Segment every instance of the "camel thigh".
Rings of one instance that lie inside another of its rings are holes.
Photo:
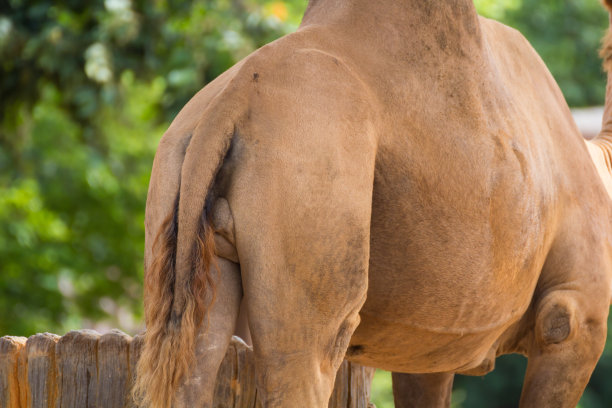
[[[196,339],[195,352],[196,357],[192,370],[177,392],[176,403],[176,408],[199,407],[212,407],[215,383],[218,370],[226,352],[235,329],[236,321],[238,317],[240,303],[242,296],[242,289],[240,277],[240,271],[238,265],[222,258],[217,258],[218,269],[213,273],[216,293],[214,302],[209,309]]]
[[[292,233],[274,239],[258,237],[249,240],[255,248],[251,254],[247,251],[242,251],[241,268],[256,366],[256,378],[258,394],[264,408],[283,407],[327,408],[338,368],[342,362],[352,336],[360,321],[359,312],[363,305],[367,294],[368,274],[369,236],[367,229],[367,216],[360,226],[347,208],[336,222],[322,222],[317,227],[307,223],[300,225],[294,219]],[[324,208],[329,212],[338,210]],[[301,233],[293,232],[299,228]]]
[[[249,307],[249,319],[256,362],[256,377],[258,392],[264,408],[301,406],[316,408],[326,408],[333,389],[336,373],[342,362],[352,335],[359,323],[359,311],[364,303],[367,289],[367,276],[362,269],[349,267],[334,271],[336,286],[319,286],[318,279],[307,280],[302,277],[296,278],[287,273],[281,275],[292,289],[290,294],[277,290],[271,290],[262,296],[251,296],[246,290]],[[269,288],[274,285],[266,282]]]
[[[438,408],[448,408],[450,404],[454,374],[450,373],[414,374],[394,373],[392,375],[394,401],[396,408],[415,408],[419,407]]]
[[[333,388],[337,372],[349,343],[351,335],[358,323],[358,314],[354,313],[338,325],[337,330],[329,331],[321,329],[318,341],[313,341],[300,339],[300,335],[304,333],[294,327],[285,329],[296,331],[293,340],[298,347],[294,352],[285,351],[277,352],[273,348],[285,346],[279,342],[268,341],[268,347],[257,346],[259,341],[255,340],[256,369],[258,393],[265,408],[277,408],[300,406],[316,408],[327,408]],[[254,332],[254,340],[258,336]],[[309,324],[302,321],[302,325]]]

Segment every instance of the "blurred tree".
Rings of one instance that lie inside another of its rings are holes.
[[[0,1],[0,95],[0,290],[0,334],[26,335],[45,330],[61,332],[101,319],[111,319],[110,324],[132,331],[140,314],[141,297],[144,205],[152,160],[158,140],[171,119],[197,90],[251,51],[296,28],[303,2],[247,1],[173,1],[113,0],[77,1]]]
[[[596,51],[599,47],[601,39],[608,25],[608,16],[600,2],[595,0],[503,0],[499,1],[485,0],[475,0],[478,9],[483,15],[500,20],[522,32],[538,52],[546,63],[560,86],[570,106],[588,106],[604,104],[606,79]]]

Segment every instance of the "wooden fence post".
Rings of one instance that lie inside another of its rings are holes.
[[[28,386],[28,401],[27,408],[33,408],[42,407],[55,408],[57,396],[57,379],[55,350],[56,344],[60,337],[54,334],[46,333],[30,336],[26,343],[27,370]]]
[[[58,393],[56,405],[59,408],[77,407],[82,408],[95,408],[95,398],[97,391],[97,348],[100,335],[96,332],[91,330],[79,330],[69,332],[58,340],[56,347],[56,357],[58,372]]]
[[[117,330],[102,335],[90,330],[70,331],[63,337],[47,333],[34,335],[29,338],[7,336],[0,338],[0,408],[135,408],[130,392],[136,373],[136,366],[143,343],[143,335],[138,335],[133,338]],[[261,408],[256,389],[254,356],[252,349],[239,338],[234,336],[218,372],[213,404],[214,408]],[[374,370],[344,361],[338,373],[328,408],[368,408],[370,382]]]
[[[129,367],[129,348],[132,338],[126,334],[118,330],[114,330],[102,335],[98,341],[97,364],[98,370],[98,380],[95,406],[107,408],[122,408],[126,405],[131,383]]]
[[[129,364],[130,380],[127,397],[126,408],[138,408],[132,398],[130,393],[136,377],[136,371],[138,360],[139,360],[143,344],[144,344],[144,334],[139,334],[134,336],[129,346]]]
[[[25,369],[25,357],[24,359],[26,338],[22,337],[5,336],[0,339],[0,407],[13,408],[19,408],[27,402],[25,391],[27,381],[24,377]]]

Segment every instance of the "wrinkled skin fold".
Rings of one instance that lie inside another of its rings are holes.
[[[134,394],[146,406],[211,406],[215,375],[235,327],[242,301],[255,353],[258,392],[265,407],[326,407],[342,358],[393,371],[397,406],[449,406],[453,373],[481,375],[493,369],[497,355],[517,352],[529,357],[520,407],[575,407],[604,347],[612,277],[612,209],[610,169],[609,105],[602,135],[590,143],[582,139],[559,89],[538,55],[517,31],[477,15],[469,0],[311,0],[299,30],[254,52],[200,91],[181,111],[161,140],[154,162],[146,210],[145,307],[147,334]]]

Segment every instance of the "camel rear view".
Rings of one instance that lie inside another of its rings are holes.
[[[143,361],[138,372],[140,396],[153,407],[211,405],[215,374],[233,332],[241,300],[246,304],[255,355],[258,393],[265,407],[326,407],[342,358],[395,371],[396,401],[404,406],[448,407],[453,373],[482,374],[492,369],[496,355],[520,352],[529,358],[521,407],[575,407],[604,346],[612,276],[612,234],[610,198],[558,88],[542,61],[518,32],[478,16],[470,0],[378,0],[312,0],[298,31],[256,51],[198,93],[181,111],[160,143],[154,165],[147,204],[146,305],[148,329]]]

